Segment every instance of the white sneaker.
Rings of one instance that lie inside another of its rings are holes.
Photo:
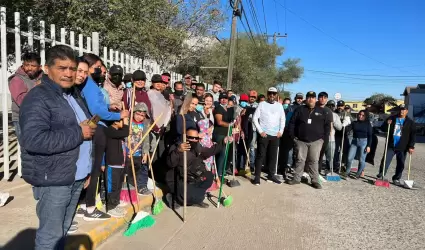
[[[10,194],[8,193],[1,193],[0,191],[0,207],[4,206],[8,200],[10,196]]]
[[[112,217],[117,218],[121,218],[125,216],[125,215],[124,211],[120,208],[119,207],[115,207],[115,208],[108,211],[107,214],[108,214]]]

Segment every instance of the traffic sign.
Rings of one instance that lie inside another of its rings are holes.
[[[337,100],[340,100],[342,97],[340,93],[335,93],[334,97],[336,101]]]

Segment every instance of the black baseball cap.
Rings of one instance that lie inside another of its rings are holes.
[[[158,74],[154,74],[151,79],[151,82],[154,83],[161,83],[163,82],[162,77],[162,76]]]
[[[295,99],[302,98],[304,98],[303,94],[301,93],[297,93],[295,97]]]
[[[408,108],[405,104],[401,104],[400,106],[399,104],[399,109],[402,110],[408,110]]]
[[[344,109],[351,109],[350,105],[345,105]]]
[[[329,100],[326,105],[329,106],[335,106],[335,101],[331,100]]]
[[[308,93],[307,91],[306,98],[307,98],[311,97],[316,98],[316,93],[313,91],[309,91]]]
[[[130,73],[126,74],[125,74],[123,78],[123,82],[128,83],[126,82],[131,82],[132,78],[132,74]]]
[[[337,105],[338,107],[343,106],[345,106],[345,102],[341,100],[340,99],[337,103]]]
[[[111,75],[115,75],[119,74],[123,75],[123,68],[121,66],[117,65],[113,65],[109,70],[109,72]]]
[[[320,92],[318,95],[319,99],[320,97],[324,97],[328,98],[328,94],[325,92]]]
[[[219,96],[219,100],[224,99],[228,99],[228,97],[227,93],[221,93]]]
[[[147,79],[145,72],[141,70],[137,70],[133,72],[133,76],[132,77],[133,81],[137,81],[141,80],[142,81],[146,81],[146,77]]]

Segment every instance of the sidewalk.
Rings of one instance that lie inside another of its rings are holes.
[[[35,230],[38,226],[38,220],[36,214],[36,202],[33,197],[31,186],[26,184],[21,178],[17,177],[11,182],[0,182],[0,189],[4,192],[9,192],[13,200],[9,201],[5,206],[0,208],[1,219],[0,236],[0,249],[8,250],[25,249],[34,249]],[[86,250],[95,248],[113,234],[122,228],[127,225],[133,214],[133,209],[129,204],[127,207],[127,216],[119,219],[113,218],[105,221],[87,222],[80,218],[75,218],[79,225],[79,230],[74,234],[68,237],[66,249],[74,249]],[[152,196],[140,197],[139,205],[140,209],[149,208],[154,200]],[[162,198],[162,191],[158,189],[157,195]]]

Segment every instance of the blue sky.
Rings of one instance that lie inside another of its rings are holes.
[[[266,16],[267,30],[270,35],[274,32],[288,33],[288,38],[282,38],[278,40],[278,44],[285,47],[285,54],[277,60],[277,64],[288,58],[300,58],[305,69],[304,77],[298,82],[287,87],[292,93],[299,92],[305,93],[310,90],[319,91],[327,91],[331,97],[337,92],[341,92],[343,100],[362,100],[376,92],[387,93],[398,99],[406,86],[415,86],[420,83],[425,83],[425,0],[358,0],[354,1],[328,0],[275,0],[264,0],[265,10],[265,15],[263,15],[261,0],[251,0],[256,8],[257,17],[263,32],[265,32],[264,16]],[[250,24],[254,33],[254,22],[250,13],[248,0],[242,0]],[[230,37],[230,19],[225,29],[218,37]],[[313,71],[338,72],[357,75],[340,75]],[[229,0],[222,0],[230,16]],[[243,31],[242,25],[238,21],[238,30]],[[285,3],[288,9],[294,13],[287,11],[282,7]],[[363,75],[382,75],[378,76],[361,76]],[[278,23],[276,17],[276,12],[278,16]],[[339,41],[348,46],[342,45]]]

